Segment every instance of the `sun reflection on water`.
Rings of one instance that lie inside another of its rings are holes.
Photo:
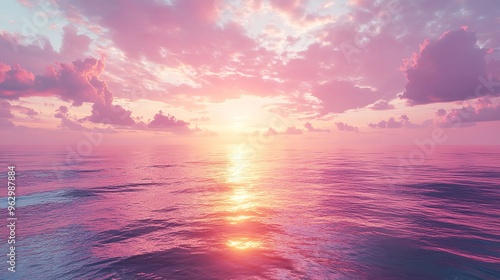
[[[262,242],[253,240],[251,240],[248,238],[240,238],[236,239],[232,239],[228,240],[227,245],[230,247],[240,250],[244,250],[254,248],[260,248],[262,244]]]
[[[230,152],[229,157],[229,165],[227,169],[227,174],[226,181],[232,188],[231,193],[227,196],[226,203],[227,207],[225,212],[229,214],[224,218],[228,221],[228,227],[239,226],[243,225],[248,222],[253,221],[256,217],[253,213],[257,212],[256,210],[259,205],[258,197],[254,192],[253,184],[257,179],[253,160],[249,155],[249,151],[245,150],[243,146],[239,146]],[[248,232],[248,228],[242,226],[227,239],[226,244],[228,247],[236,250],[248,250],[262,247],[262,240],[257,239]]]

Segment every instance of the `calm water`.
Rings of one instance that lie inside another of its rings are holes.
[[[190,148],[165,146],[144,148],[99,148],[79,162],[68,160],[64,149],[46,148],[35,150],[2,147],[0,161],[5,170],[0,175],[0,180],[6,181],[6,165],[15,162],[18,174],[18,265],[16,274],[8,273],[6,261],[7,246],[4,237],[0,247],[3,257],[0,279],[366,279],[500,279],[500,147],[441,147],[423,162],[401,173],[399,156],[406,156],[414,148],[305,150],[268,148],[255,155],[238,146],[203,151]],[[0,235],[8,236],[5,226],[1,226]],[[2,199],[1,211],[6,212],[6,200]]]

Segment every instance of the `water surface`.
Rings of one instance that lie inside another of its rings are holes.
[[[269,148],[253,154],[242,146],[206,150],[177,146],[149,147],[101,147],[77,161],[69,159],[65,149],[13,147],[1,150],[0,161],[3,167],[14,162],[18,173],[18,266],[15,275],[3,268],[0,272],[0,279],[354,279],[500,279],[500,149],[496,147],[440,147],[422,162],[402,170],[399,157],[407,155],[415,147],[347,149],[301,149]],[[2,241],[0,250],[7,253],[7,245]],[[7,236],[7,232],[3,226],[0,235]],[[4,198],[0,209],[6,212]],[[6,182],[6,171],[0,178]]]

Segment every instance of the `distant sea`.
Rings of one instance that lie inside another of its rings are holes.
[[[500,279],[500,147],[443,146],[411,166],[401,166],[414,147],[332,148],[328,149],[268,147],[255,153],[240,145],[205,149],[183,146],[125,147],[99,147],[83,156],[71,159],[64,147],[2,147],[0,153],[2,189],[0,211],[7,218],[7,166],[14,163],[17,174],[17,264],[15,273],[7,271],[7,221],[0,227],[1,279],[350,279],[424,279],[431,280]]]

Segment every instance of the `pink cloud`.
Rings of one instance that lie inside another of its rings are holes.
[[[303,51],[299,51],[289,60],[282,60],[279,53],[265,49],[256,39],[251,38],[237,18],[222,18],[224,5],[218,1],[185,1],[174,1],[171,5],[160,2],[148,2],[122,1],[118,4],[112,1],[78,1],[61,4],[64,11],[73,15],[78,13],[87,20],[102,27],[105,33],[99,35],[106,36],[133,61],[143,60],[172,67],[187,66],[194,68],[193,79],[200,87],[184,85],[172,87],[165,96],[151,92],[146,97],[180,105],[187,102],[186,98],[204,96],[204,101],[218,102],[231,98],[238,98],[241,94],[265,96],[282,96],[297,92],[306,93],[299,87],[306,83],[314,95],[323,101],[324,106],[322,114],[364,107],[381,98],[389,100],[397,94],[405,84],[404,76],[396,70],[403,57],[408,57],[414,47],[429,35],[429,31],[420,26],[431,26],[431,30],[446,30],[465,20],[465,16],[455,16],[460,7],[425,0],[418,3],[401,3],[398,14],[390,14],[390,19],[382,25],[380,33],[369,38],[369,44],[359,48],[359,60],[348,63],[339,47],[345,42],[353,43],[359,37],[367,37],[359,28],[375,21],[380,21],[379,14],[390,11],[394,0],[379,1],[374,3],[364,1],[359,3],[347,14],[309,33],[317,39]],[[275,0],[268,2],[273,10],[297,18],[306,18],[306,1],[288,1]],[[322,84],[334,83],[338,80],[351,80],[357,78],[352,90],[345,90],[345,97],[330,98],[320,93]],[[430,8],[446,15],[455,15],[439,25],[432,20],[434,14],[425,12]],[[468,2],[463,5],[475,15],[493,12]],[[373,96],[365,98],[356,92],[363,88],[362,84],[373,88]],[[108,81],[119,97],[122,92],[119,81]],[[255,1],[245,7],[260,9],[260,1]],[[479,26],[487,32],[492,25]],[[137,84],[141,88],[141,78]],[[367,13],[371,9],[376,13]]]
[[[337,113],[341,113],[350,109],[360,108],[372,103],[379,98],[376,92],[369,88],[365,88],[348,81],[331,81],[331,82],[315,87],[312,92],[313,95],[322,101],[323,107],[322,114],[326,114],[330,112]]]
[[[63,100],[68,101],[72,101],[74,106],[80,106],[85,102],[95,102],[108,103],[112,101],[112,96],[103,82],[98,79],[104,68],[104,61],[91,58],[81,61],[76,61],[71,64],[60,63],[56,66],[48,66],[47,70],[45,75],[36,75],[18,66],[12,68],[4,64],[0,64],[0,98],[17,99],[20,97],[37,96],[58,96]]]
[[[469,126],[474,123],[479,122],[483,122],[496,121],[500,120],[500,104],[494,104],[490,99],[486,98],[481,98],[472,103],[457,109],[452,109],[448,112],[438,111],[438,124],[444,127],[452,127]]]
[[[43,73],[48,65],[55,61],[68,62],[76,60],[82,57],[89,49],[91,40],[88,36],[77,33],[76,26],[68,25],[62,29],[63,33],[62,44],[60,51],[54,50],[48,39],[44,37],[38,37],[35,42],[28,44],[21,43],[25,39],[23,36],[11,34],[4,31],[0,33],[0,61],[9,65],[21,65],[29,71],[38,74]]]
[[[90,44],[92,40],[88,36],[77,33],[77,29],[72,25],[68,25],[63,28],[63,39],[61,48],[60,53],[61,56],[69,58],[75,58],[83,56],[89,49]]]
[[[303,132],[302,130],[292,126],[293,127],[286,127],[288,128],[284,131],[277,131],[273,128],[269,128],[264,134],[266,136],[286,135],[299,135],[303,134]]]
[[[75,117],[70,117],[68,108],[65,106],[60,106],[56,111],[54,115],[55,118],[57,118],[61,119],[61,123],[60,123],[59,127],[74,130],[81,130],[85,129],[76,119]]]
[[[189,127],[189,123],[182,120],[177,119],[173,116],[169,114],[165,115],[160,110],[154,117],[152,121],[146,126],[151,129],[157,129],[170,132],[177,134],[189,134],[193,132]]]
[[[383,120],[377,123],[370,123],[368,126],[375,129],[375,128],[382,129],[389,128],[387,129],[402,128],[415,128],[420,126],[410,122],[408,116],[406,115],[401,115],[397,121],[394,117],[389,118],[387,121]]]
[[[34,109],[19,105],[12,105],[10,106],[11,110],[16,111],[31,118],[36,118],[34,117],[40,114],[36,111]]]
[[[303,134],[303,131],[302,130],[295,127],[289,127],[281,134],[288,135],[298,135]]]
[[[359,131],[358,127],[352,126],[348,124],[341,122],[336,122],[335,124],[338,130],[343,131],[350,131],[357,132]]]
[[[119,105],[115,105],[108,103],[95,103],[92,107],[92,115],[84,119],[86,120],[95,123],[109,124],[123,126],[132,126],[136,124],[135,120],[131,116],[132,112],[123,108]]]
[[[35,77],[31,72],[25,70],[18,66],[11,67],[7,65],[0,63],[0,98],[12,99],[16,99],[23,95],[28,94],[30,90],[34,87]]]
[[[125,1],[76,1],[62,6],[67,10],[76,8],[86,17],[106,28],[110,39],[131,58],[136,59],[144,57],[152,61],[173,66],[187,64],[197,67],[208,66],[215,71],[230,62],[234,53],[240,51],[251,50],[257,45],[254,41],[245,35],[242,27],[234,22],[229,22],[221,26],[216,22],[220,15],[219,2],[214,0],[200,1],[189,0],[183,1],[176,1],[170,5],[159,2],[140,2],[127,0]],[[161,53],[162,49],[167,51],[166,58]]]
[[[75,61],[71,64],[60,63],[55,66],[49,66],[45,75],[37,75],[36,77],[31,73],[19,67],[12,68],[4,64],[0,64],[0,98],[9,99],[17,99],[21,97],[38,96],[58,96],[61,100],[72,102],[73,106],[81,106],[84,102],[94,103],[92,109],[92,115],[83,119],[95,123],[103,123],[115,125],[130,126],[134,125],[135,123],[131,116],[131,111],[126,110],[118,105],[113,105],[113,94],[109,90],[106,83],[98,78],[103,72],[105,65],[103,59],[86,58],[88,59]]]
[[[329,129],[325,129],[315,128],[313,126],[310,122],[306,122],[304,125],[304,126],[308,132],[324,132],[329,133],[330,131]]]
[[[11,105],[9,102],[3,101],[0,100],[0,129],[13,128],[15,125],[8,119],[14,117],[11,111]]]
[[[279,11],[292,18],[298,18],[303,16],[305,12],[305,1],[303,0],[269,0],[270,6],[278,11]]]
[[[480,77],[485,77],[485,60],[486,50],[478,47],[476,33],[468,31],[465,27],[458,30],[444,33],[438,41],[426,40],[421,46],[420,54],[414,54],[413,58],[406,62],[406,74],[408,81],[402,97],[407,99],[411,105],[462,100],[479,97],[475,95],[476,90],[481,84]]]
[[[2,110],[0,110],[0,118],[12,118],[13,116],[13,114],[11,112],[11,104],[8,102],[4,101],[0,101],[0,108],[2,108]]]
[[[379,110],[377,111],[384,110],[390,110],[395,108],[394,105],[390,104],[388,101],[384,100],[378,100],[374,105],[369,108],[373,110]]]

